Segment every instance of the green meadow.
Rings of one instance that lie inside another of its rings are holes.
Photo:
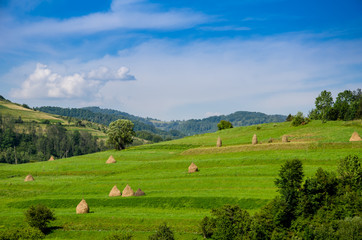
[[[319,167],[329,171],[336,170],[338,161],[351,153],[362,157],[362,142],[348,142],[354,130],[362,135],[362,120],[347,122],[340,121],[323,123],[315,120],[304,126],[292,127],[290,122],[234,128],[213,133],[193,136],[167,142],[130,148],[123,151],[110,151],[47,162],[40,162],[18,165],[0,164],[0,230],[25,227],[24,212],[31,204],[44,204],[53,210],[57,219],[51,224],[53,231],[45,238],[54,239],[102,239],[114,232],[132,232],[134,239],[145,239],[154,232],[161,223],[166,222],[174,230],[176,239],[202,239],[199,223],[204,216],[210,215],[210,210],[227,204],[236,204],[253,214],[278,194],[274,182],[281,165],[287,160],[298,159],[302,161],[306,177],[312,176]],[[146,196],[134,197],[108,197],[110,191],[115,184],[121,191],[128,183],[135,192],[139,187],[145,192]],[[83,197],[90,207],[90,213],[77,215],[75,209]],[[193,161],[199,168],[199,172],[188,174],[188,167]],[[104,163],[111,154],[118,161],[112,165]],[[23,182],[27,174],[32,174],[36,180],[32,182]],[[259,144],[251,145],[252,134],[257,134]],[[221,148],[216,148],[216,141],[219,135],[223,143]],[[281,140],[283,135],[288,135],[290,142],[284,144]]]

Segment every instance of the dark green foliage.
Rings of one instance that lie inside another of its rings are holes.
[[[316,108],[311,111],[309,115],[310,119],[319,119],[323,121],[332,120],[348,120],[361,119],[362,115],[362,93],[360,88],[355,91],[346,90],[339,93],[334,103],[331,93],[327,91],[322,91],[315,101]]]
[[[228,129],[233,128],[233,126],[231,122],[224,120],[222,120],[217,124],[218,130]]]
[[[292,125],[293,126],[297,126],[304,125],[310,122],[310,119],[309,118],[305,118],[302,112],[298,112],[295,116],[293,116],[291,121]]]
[[[242,239],[247,236],[251,226],[251,218],[248,212],[242,209],[236,205],[225,205],[222,207],[217,209],[213,209],[211,213],[213,217],[209,218],[205,217],[201,223],[201,229],[203,233],[204,237],[215,239],[225,239],[223,240],[232,239]]]
[[[36,240],[45,238],[45,234],[38,229],[34,228],[22,228],[20,229],[9,229],[0,231],[0,240],[16,240],[20,239],[27,240]]]
[[[289,114],[286,119],[285,121],[289,122],[293,120],[293,116],[290,114]]]
[[[200,227],[204,238],[210,238],[213,234],[214,230],[216,226],[215,225],[215,219],[210,218],[206,216],[207,217],[204,217],[200,224]]]
[[[204,237],[216,239],[305,239],[309,240],[340,239],[362,239],[362,222],[361,218],[362,206],[361,165],[358,156],[348,156],[341,160],[338,169],[338,174],[326,172],[320,167],[314,176],[309,178],[302,185],[303,175],[302,163],[298,160],[288,161],[282,165],[279,175],[275,182],[280,195],[266,205],[252,217],[248,217],[245,213],[244,217],[237,217],[239,212],[228,205],[212,211],[212,218],[205,217],[200,224]],[[243,229],[242,233],[234,233],[237,228]]]
[[[58,158],[68,157],[96,152],[105,149],[102,141],[98,141],[98,138],[85,131],[67,131],[61,124],[48,124],[44,129],[33,123],[22,124],[23,132],[15,131],[15,123],[20,121],[9,117],[0,117],[0,162],[7,163],[15,163],[15,155],[18,163],[25,163],[31,161],[43,161],[48,159],[52,155]]]
[[[109,128],[107,131],[108,138],[107,142],[111,145],[117,150],[121,150],[126,148],[125,147],[133,142],[133,137],[135,134],[134,129],[133,131],[134,125],[130,120],[119,119],[115,121],[111,123],[110,122]]]
[[[165,222],[158,227],[158,229],[155,234],[152,235],[147,239],[152,240],[174,240],[174,236],[173,232],[170,227],[169,228]]]
[[[280,207],[284,211],[280,211],[281,217],[281,222],[284,227],[289,227],[291,222],[295,217],[295,213],[298,203],[300,195],[299,193],[304,175],[303,171],[302,162],[296,159],[297,160],[288,161],[282,166],[279,172],[279,177],[275,180],[275,184],[278,188],[278,191],[281,195],[281,199],[282,201]]]
[[[131,240],[133,239],[133,235],[130,233],[114,233],[116,234],[112,234],[106,237],[105,240]]]
[[[341,160],[338,166],[338,170],[337,170],[340,176],[340,181],[344,188],[344,190],[350,189],[354,190],[358,190],[361,191],[362,189],[362,169],[358,156],[354,155],[354,156],[350,155],[345,158]]]
[[[40,205],[33,206],[35,205],[30,206],[29,208],[25,213],[26,222],[32,227],[36,228],[43,232],[44,233],[47,229],[49,222],[55,220],[55,218],[53,213],[48,207],[38,204]]]

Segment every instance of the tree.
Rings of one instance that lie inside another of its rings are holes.
[[[126,144],[131,144],[133,141],[133,137],[135,133],[133,129],[134,128],[134,124],[129,120],[121,119],[119,119],[109,124],[109,128],[107,132],[109,138],[108,139],[108,143],[114,146],[115,149],[120,150],[125,149]]]
[[[315,103],[316,109],[318,113],[320,119],[324,122],[329,119],[328,117],[328,113],[331,109],[333,106],[333,98],[331,93],[325,90],[320,93],[320,95],[316,98]]]
[[[289,159],[285,164],[281,166],[279,173],[279,177],[275,181],[275,185],[279,188],[278,190],[281,195],[281,199],[286,203],[284,212],[286,220],[287,220],[284,224],[285,227],[289,227],[290,222],[294,219],[296,210],[299,200],[299,193],[304,175],[303,170],[302,162],[297,159],[289,161]]]
[[[219,131],[220,130],[226,129],[233,128],[233,126],[231,122],[225,120],[221,120],[217,125]]]
[[[43,232],[44,233],[47,228],[48,224],[51,221],[55,220],[55,218],[53,212],[47,207],[43,205],[39,205],[33,206],[33,205],[29,207],[29,208],[25,213],[26,220],[28,224],[32,227],[37,228]]]

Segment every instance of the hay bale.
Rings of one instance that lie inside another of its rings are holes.
[[[361,141],[362,139],[361,138],[357,132],[353,132],[353,133],[350,139],[348,140],[351,141]]]
[[[257,137],[256,134],[254,134],[252,140],[252,144],[254,145],[258,143]]]
[[[122,192],[122,197],[125,197],[134,196],[135,194],[131,187],[127,184],[123,191]]]
[[[217,147],[221,147],[222,145],[222,141],[220,137],[218,137],[216,145]]]
[[[29,176],[28,174],[24,180],[24,182],[30,181],[34,181],[34,179],[32,175],[30,173]]]
[[[55,160],[53,156],[51,156],[48,161],[55,161]]]
[[[89,213],[89,207],[85,200],[83,198],[80,203],[77,205],[76,210],[76,214],[82,214]]]
[[[197,166],[192,162],[190,166],[188,168],[188,173],[191,173],[199,171]]]
[[[121,196],[121,191],[117,188],[116,184],[111,190],[109,194],[110,197],[119,196]]]
[[[282,138],[282,142],[289,142],[288,137],[287,135],[283,135]]]
[[[142,196],[146,194],[139,188],[134,195],[135,196]]]
[[[111,155],[106,162],[107,164],[116,163],[116,161],[112,155]]]

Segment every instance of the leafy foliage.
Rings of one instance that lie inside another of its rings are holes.
[[[304,125],[310,122],[310,119],[309,118],[305,118],[302,112],[298,112],[294,117],[293,115],[291,119],[292,126],[297,126]]]
[[[362,230],[361,209],[362,203],[361,196],[362,189],[361,182],[361,168],[358,156],[348,156],[339,162],[338,175],[334,173],[329,173],[320,168],[316,172],[315,176],[307,179],[303,182],[304,175],[301,161],[297,160],[288,161],[282,165],[278,177],[275,181],[280,195],[271,201],[252,217],[236,206],[226,205],[218,209],[211,210],[212,218],[205,217],[201,222],[201,227],[204,237],[215,239],[309,239],[313,240],[322,239],[360,239]]]
[[[174,236],[173,232],[170,227],[169,228],[165,222],[158,227],[158,229],[155,234],[152,235],[147,239],[152,240],[174,240]]]
[[[133,128],[134,128],[134,124],[129,120],[120,119],[110,123],[109,128],[107,132],[108,136],[108,143],[114,146],[115,149],[120,150],[125,149],[126,145],[131,144],[133,140],[133,136],[135,135]]]
[[[20,229],[8,229],[5,231],[0,231],[0,240],[20,240],[18,239],[27,240],[36,240],[45,238],[45,234],[38,229],[34,228],[22,228]]]
[[[315,106],[316,108],[311,111],[309,115],[310,119],[319,119],[323,121],[332,120],[347,120],[360,119],[362,116],[362,93],[360,88],[355,91],[347,90],[339,93],[334,103],[331,93],[325,90],[321,92],[319,96],[315,99]]]
[[[67,131],[65,127],[59,124],[47,124],[44,128],[34,123],[22,124],[22,132],[18,131],[15,124],[17,119],[14,119],[10,117],[4,117],[0,115],[0,162],[9,163],[25,163],[31,161],[43,161],[48,159],[52,156],[59,158],[68,157],[92,153],[105,149],[103,141],[99,141],[97,137],[93,136],[88,132],[75,130],[76,131]]]
[[[43,205],[37,205],[35,206],[33,205],[29,207],[29,208],[25,213],[26,221],[30,226],[38,229],[44,233],[46,230],[49,223],[55,219],[53,212],[47,207]]]
[[[218,130],[228,129],[233,128],[233,126],[231,122],[223,120],[222,120],[217,124]]]

